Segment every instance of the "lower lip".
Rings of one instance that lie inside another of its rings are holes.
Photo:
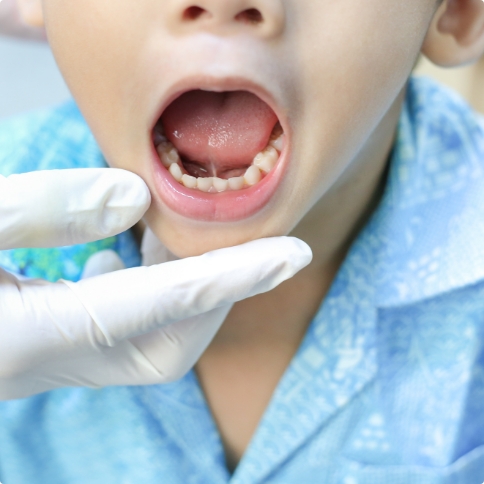
[[[218,193],[207,193],[187,188],[176,181],[162,164],[153,145],[152,148],[153,168],[156,191],[163,203],[173,211],[185,217],[201,221],[218,222],[231,222],[241,220],[252,216],[264,207],[274,194],[282,177],[286,148],[281,154],[278,162],[274,169],[259,182],[255,185],[249,188]]]

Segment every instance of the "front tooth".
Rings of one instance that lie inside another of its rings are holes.
[[[183,174],[181,180],[182,184],[186,187],[189,188],[193,188],[197,187],[197,178],[186,174]]]
[[[284,134],[281,134],[280,136],[275,139],[271,139],[269,143],[269,145],[273,147],[279,152],[281,152],[283,147],[284,138]]]
[[[197,180],[197,188],[202,191],[206,192],[210,192],[209,191],[212,186],[212,177],[205,177],[207,178],[198,177]]]
[[[212,180],[213,186],[217,192],[222,192],[228,189],[228,180],[219,178],[214,176]]]
[[[238,177],[234,177],[228,178],[228,185],[231,190],[238,190],[242,188],[243,188],[244,182],[244,178],[245,177],[242,176]]]
[[[254,165],[251,165],[247,170],[244,175],[244,179],[246,183],[250,186],[254,185],[260,181],[261,177],[261,173],[258,167]]]
[[[183,174],[178,164],[174,163],[169,167],[169,171],[175,180],[179,182],[181,181]]]
[[[255,157],[253,161],[253,165],[254,165],[264,172],[267,173],[273,168],[276,163],[278,159],[279,155],[275,148],[269,145],[263,152],[258,153]]]

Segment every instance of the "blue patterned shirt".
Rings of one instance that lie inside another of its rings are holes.
[[[427,79],[411,78],[399,123],[385,192],[377,209],[355,241],[293,359],[279,383],[248,448],[233,475],[226,470],[220,437],[193,370],[175,383],[138,387],[66,388],[16,401],[0,402],[0,480],[5,484],[227,484],[289,483],[360,484],[480,484],[484,479],[484,122],[459,96]],[[0,172],[7,173],[58,167],[99,166],[105,163],[74,103],[0,125]],[[119,251],[129,266],[139,264],[139,255],[129,233],[94,244],[46,251],[12,251],[0,253],[0,264],[12,270],[48,278],[69,277],[76,280],[89,254],[107,247]]]

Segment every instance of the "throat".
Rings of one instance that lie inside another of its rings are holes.
[[[233,473],[249,444],[269,403],[276,388],[293,355],[293,351],[282,351],[260,346],[237,348],[230,344],[222,348],[211,347],[202,356],[196,366],[196,372],[201,387],[218,429],[225,453],[226,464],[229,471]]]
[[[233,471],[245,452],[266,410],[281,379],[298,349],[309,325],[318,309],[331,281],[324,282],[318,272],[311,272],[308,267],[272,291],[236,303],[216,336],[196,365],[196,373],[223,442],[228,469]]]

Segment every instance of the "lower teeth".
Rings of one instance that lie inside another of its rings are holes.
[[[213,193],[217,193],[232,190],[238,190],[252,186],[258,183],[264,176],[270,172],[277,162],[283,147],[284,141],[284,134],[275,129],[267,146],[263,151],[257,154],[243,176],[235,177],[224,179],[216,177],[195,177],[188,174],[183,166],[179,155],[175,147],[166,138],[163,134],[157,133],[153,136],[153,141],[161,161],[175,180],[188,188],[197,189],[204,192]]]

